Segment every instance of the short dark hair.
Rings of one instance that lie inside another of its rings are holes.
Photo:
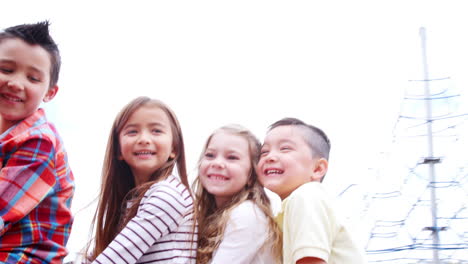
[[[304,139],[311,149],[313,157],[326,158],[328,161],[331,145],[330,141],[326,134],[319,128],[312,125],[307,124],[301,120],[294,118],[287,117],[277,121],[270,125],[269,130],[273,129],[280,126],[297,126],[303,128],[304,132]]]
[[[0,43],[5,39],[18,38],[32,45],[38,45],[45,49],[50,55],[51,64],[50,75],[50,82],[49,87],[53,87],[57,84],[58,80],[61,63],[61,59],[58,47],[52,38],[49,33],[49,27],[50,23],[48,21],[44,21],[33,24],[24,24],[11,27],[8,28],[3,31],[0,31]]]

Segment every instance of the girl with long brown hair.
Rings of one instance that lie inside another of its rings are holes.
[[[196,206],[198,211],[199,241],[197,256],[197,263],[202,264],[209,263],[213,264],[226,263],[246,264],[250,263],[261,264],[268,264],[279,263],[281,256],[281,233],[272,216],[269,199],[262,186],[258,182],[255,167],[260,153],[260,144],[257,138],[249,131],[237,125],[223,126],[214,132],[208,139],[202,152],[199,162],[198,177],[195,182],[196,198]]]
[[[98,206],[93,222],[95,229],[94,247],[87,249],[88,260],[97,263],[195,263],[196,247],[196,229],[192,196],[188,185],[183,139],[180,125],[173,111],[163,102],[145,97],[138,97],[125,106],[117,116],[111,130],[103,166],[101,190]],[[175,165],[176,166],[179,177],[172,174]]]

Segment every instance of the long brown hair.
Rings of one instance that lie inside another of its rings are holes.
[[[247,140],[249,147],[249,154],[251,162],[249,177],[246,187],[233,196],[231,200],[217,209],[214,196],[207,191],[202,185],[198,176],[194,183],[196,202],[199,235],[198,236],[197,264],[204,264],[209,262],[212,258],[213,253],[219,246],[223,238],[224,231],[231,211],[240,204],[245,201],[249,200],[259,207],[266,216],[268,220],[269,230],[269,235],[267,241],[272,241],[272,252],[277,260],[281,260],[282,242],[281,232],[273,218],[270,201],[263,188],[258,181],[255,169],[258,161],[261,146],[259,140],[248,130],[238,125],[231,125],[221,127],[210,135],[205,144],[199,160],[199,165],[203,158],[206,150],[213,136],[220,131],[226,132],[243,137]]]
[[[93,220],[92,228],[95,228],[95,238],[94,247],[91,251],[89,244],[84,255],[92,261],[107,247],[126,224],[132,218],[136,215],[139,204],[145,193],[154,183],[165,179],[171,174],[175,165],[177,164],[177,170],[181,181],[190,191],[187,175],[184,143],[180,125],[173,111],[165,104],[158,100],[145,97],[138,97],[133,100],[124,107],[117,116],[113,124],[108,141],[102,172],[101,192],[100,192],[98,205]],[[119,160],[120,149],[119,135],[123,128],[130,118],[132,114],[142,106],[153,106],[157,107],[166,113],[170,122],[173,138],[172,145],[175,153],[175,157],[171,158],[151,175],[149,181],[139,186],[135,186],[134,178],[128,164],[123,160]],[[130,208],[125,207],[126,201],[131,199],[132,201]]]

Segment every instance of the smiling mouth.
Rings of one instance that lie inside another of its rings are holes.
[[[14,102],[23,102],[23,100],[22,99],[18,97],[12,96],[5,94],[1,94],[1,97],[9,101]]]
[[[208,177],[210,179],[220,181],[228,181],[229,179],[230,178],[220,175],[209,174]]]
[[[264,172],[264,174],[268,176],[271,175],[279,175],[284,173],[284,171],[279,169],[265,169]]]
[[[138,152],[134,152],[134,155],[139,156],[149,156],[157,154],[155,153],[157,152],[149,151],[140,151]]]

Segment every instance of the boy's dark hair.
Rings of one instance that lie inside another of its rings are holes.
[[[280,126],[297,126],[303,128],[304,132],[304,139],[311,149],[313,157],[317,157],[324,158],[327,160],[329,159],[329,154],[331,146],[330,140],[327,136],[322,130],[317,127],[307,124],[300,120],[296,118],[284,118],[270,125],[269,130],[273,129]]]
[[[58,80],[61,63],[61,59],[57,44],[53,40],[49,33],[49,27],[50,23],[48,21],[44,21],[33,24],[24,24],[11,27],[8,28],[3,31],[0,31],[0,43],[5,39],[18,38],[32,45],[38,45],[45,49],[50,55],[51,64],[50,81],[49,87],[53,87],[57,84]]]

